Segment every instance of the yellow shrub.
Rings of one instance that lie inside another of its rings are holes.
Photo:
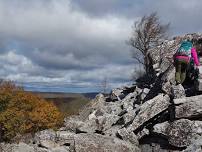
[[[15,86],[13,83],[9,82],[4,82],[0,84],[0,125],[2,126],[3,132],[3,138],[8,140],[19,134],[30,133],[31,133],[44,129],[51,128],[55,128],[59,126],[63,123],[63,115],[62,115],[54,104],[50,102],[48,102],[41,98],[30,93],[26,92],[21,88]]]

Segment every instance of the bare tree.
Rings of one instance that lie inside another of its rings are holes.
[[[147,16],[143,16],[139,21],[135,22],[133,27],[132,28],[133,32],[128,42],[128,44],[134,48],[132,54],[133,52],[133,56],[131,56],[141,64],[143,64],[146,74],[150,74],[152,71],[151,72],[152,67],[151,63],[151,59],[149,55],[149,50],[157,46],[166,38],[167,38],[167,34],[169,27],[170,24],[165,24],[165,25],[160,22],[156,12],[155,13],[151,13],[151,14]]]

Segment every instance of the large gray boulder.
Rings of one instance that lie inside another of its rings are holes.
[[[172,86],[171,91],[174,98],[174,99],[181,98],[187,97],[186,96],[184,88],[181,84],[180,84],[176,86]]]
[[[202,121],[193,121],[185,119],[181,119],[170,123],[169,122],[165,122],[160,124],[158,124],[153,127],[154,129],[153,131],[156,133],[161,134],[167,137],[170,144],[177,147],[184,147],[189,146],[192,142],[194,140],[199,138],[202,134]]]
[[[202,152],[202,136],[200,137],[196,140],[192,142],[192,144],[187,147],[183,152]]]
[[[119,101],[124,97],[123,90],[122,88],[115,88],[117,89],[113,89],[111,92],[110,97],[112,101]]]
[[[123,98],[121,102],[123,105],[123,109],[124,109],[128,111],[133,110],[133,105],[136,99],[137,93],[138,92],[132,92],[134,93],[129,93],[124,99]]]
[[[119,116],[110,114],[107,114],[102,117],[98,117],[98,123],[102,125],[102,131],[105,131],[111,128],[120,118]]]
[[[117,115],[109,114],[105,113],[103,116],[99,116],[86,121],[85,121],[84,125],[78,128],[79,131],[89,133],[95,133],[97,131],[102,131],[100,132],[107,130],[111,128],[113,124],[114,124],[121,118]]]
[[[172,88],[175,83],[175,69],[173,65],[169,65],[171,66],[164,72],[162,77],[161,78],[162,87],[161,88],[163,92],[169,95],[172,95],[173,94],[173,90]]]
[[[133,123],[127,128],[132,131],[133,131],[137,129],[142,126],[142,125],[148,121],[153,118],[160,113],[166,110],[170,104],[170,99],[168,95],[160,94],[159,95],[148,101],[141,105],[139,113],[137,115],[133,121]]]
[[[125,124],[127,124],[134,120],[134,119],[136,115],[136,111],[138,110],[134,109],[136,110],[131,110],[127,112],[127,113],[122,116]]]
[[[60,147],[64,145],[69,145],[67,146],[71,149],[73,149],[74,143],[74,137],[75,133],[66,131],[55,131],[50,129],[48,130],[41,131],[36,133],[34,139],[36,145],[40,145],[40,147],[47,149],[52,149],[58,147]]]
[[[95,133],[96,130],[102,130],[102,124],[99,123],[97,118],[95,118],[85,121],[84,125],[82,125],[82,126],[77,128],[77,132],[82,132],[91,133]]]
[[[107,113],[117,115],[122,111],[122,107],[121,109],[122,104],[118,102],[109,102],[111,103],[107,103],[105,107],[102,108],[103,112],[104,110],[106,114]]]
[[[202,95],[198,95],[200,96],[195,96],[189,97],[178,99],[174,99],[174,104],[176,104],[175,109],[175,117],[178,118],[201,118],[202,116]]]
[[[34,139],[35,143],[41,146],[41,147],[48,148],[46,149],[52,148],[57,146],[59,145],[55,142],[56,138],[56,132],[50,129],[48,130],[44,130],[36,133]]]
[[[88,118],[89,120],[93,118],[95,118],[99,116],[103,116],[104,114],[108,114],[119,115],[117,114],[121,113],[122,109],[122,107],[121,109],[122,104],[117,102],[109,102],[108,104],[108,102],[103,106],[98,107],[93,111],[91,111],[93,112],[89,114]]]
[[[121,138],[122,139],[131,143],[134,145],[138,146],[139,144],[138,140],[136,139],[138,139],[136,135],[132,132],[127,132],[129,131],[125,128],[123,128],[117,131],[118,134]]]
[[[35,151],[34,147],[31,146],[27,144],[21,142],[18,144],[0,144],[0,148],[1,146],[0,151],[3,152],[35,152]]]
[[[141,95],[140,96],[141,101],[143,101],[149,92],[151,90],[147,88],[144,88],[142,91]]]
[[[117,135],[118,130],[119,130],[123,127],[119,125],[115,125],[113,126],[107,130],[105,132],[104,130],[104,135],[107,136],[116,137]]]
[[[55,142],[60,146],[58,147],[63,146],[65,146],[63,145],[68,146],[69,149],[72,150],[74,149],[74,137],[75,133],[64,131],[57,131],[56,133],[56,137]]]
[[[77,134],[75,137],[75,151],[78,152],[140,152],[139,148],[134,145],[133,145],[128,142],[121,140],[117,138],[112,137],[108,137],[96,134]]]
[[[179,41],[173,40],[168,40],[166,41],[165,41],[159,46],[155,48],[153,48],[150,50],[149,51],[149,56],[151,57],[152,63],[154,65],[158,65],[158,66],[158,68],[157,67],[157,66],[156,66],[152,66],[156,68],[154,69],[158,69],[161,71],[158,72],[162,73],[165,72],[172,63],[172,56],[173,56],[175,52],[178,47],[179,43]]]
[[[56,147],[50,150],[50,152],[70,152],[69,148],[67,147],[62,146],[60,147]]]

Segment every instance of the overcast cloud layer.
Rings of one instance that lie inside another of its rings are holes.
[[[23,85],[28,89],[32,90],[55,91],[81,92],[100,91],[100,86],[105,77],[109,83],[110,87],[116,87],[130,82],[130,78],[136,63],[131,59],[130,48],[124,43],[130,35],[132,23],[145,14],[157,11],[162,21],[171,23],[171,35],[202,31],[201,11],[202,5],[202,1],[198,0],[172,0],[168,1],[164,0],[123,0],[57,0],[0,0],[0,74],[1,78],[13,80]]]

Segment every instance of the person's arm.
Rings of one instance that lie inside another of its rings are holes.
[[[200,64],[198,58],[198,56],[195,48],[192,48],[191,52],[192,54],[193,60],[194,58],[194,62],[198,67]]]

